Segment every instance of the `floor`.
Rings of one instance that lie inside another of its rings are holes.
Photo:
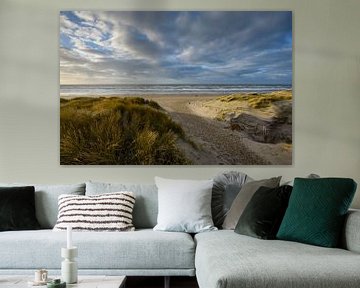
[[[163,288],[164,286],[164,277],[132,277],[128,276],[126,282],[126,288],[133,288],[137,287],[146,288]],[[195,277],[171,277],[170,283],[170,287],[173,288],[198,288],[197,282]]]

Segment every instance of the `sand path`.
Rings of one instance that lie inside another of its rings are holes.
[[[227,129],[225,123],[209,118],[202,117],[198,115],[191,109],[190,104],[194,101],[204,101],[211,100],[213,96],[187,96],[149,96],[144,98],[152,99],[161,105],[171,116],[173,120],[182,126],[187,136],[197,145],[198,149],[196,149],[191,145],[183,141],[179,141],[179,147],[184,153],[195,165],[199,164],[238,165],[258,165],[269,164],[269,162],[259,156],[245,144],[246,140],[241,133]]]

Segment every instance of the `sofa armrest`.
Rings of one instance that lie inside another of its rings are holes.
[[[345,220],[343,234],[343,248],[347,249],[347,250],[355,252],[360,253],[360,210],[349,210]]]

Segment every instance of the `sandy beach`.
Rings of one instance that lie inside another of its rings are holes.
[[[195,143],[197,148],[195,148],[191,145],[182,141],[178,141],[179,147],[194,165],[210,164],[225,165],[287,165],[291,164],[292,152],[291,145],[280,143],[273,144],[269,143],[261,143],[250,139],[246,133],[230,129],[228,121],[220,121],[216,119],[220,113],[224,108],[222,104],[214,103],[219,96],[205,95],[154,95],[146,96],[142,95],[143,98],[154,100],[167,111],[173,120],[181,125],[189,139]]]

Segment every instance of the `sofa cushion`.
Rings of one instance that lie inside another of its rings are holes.
[[[360,210],[358,209],[350,209],[347,213],[341,240],[342,247],[348,250],[355,252],[360,253],[360,235],[359,230],[360,232]]]
[[[133,269],[137,270],[176,269],[194,269],[195,245],[191,236],[185,233],[152,231],[152,229],[147,229],[130,232],[72,232],[73,245],[78,247],[78,255],[77,259],[79,270],[87,270],[106,269],[129,270]],[[50,230],[38,230],[32,231],[1,232],[0,240],[0,269],[29,269],[34,270],[40,267],[45,267],[50,270],[55,269],[60,269],[62,259],[60,253],[62,247],[66,247],[66,231],[57,232]]]
[[[158,188],[158,193],[159,211],[157,219],[157,224],[154,228],[154,230],[183,232],[194,233],[209,231],[217,229],[213,224],[211,212],[211,203],[213,180],[190,180],[168,179],[159,177],[155,177],[155,181]]]
[[[277,233],[286,210],[293,186],[285,185],[280,187],[274,188],[260,187],[253,196],[242,214],[238,222],[234,231],[237,233],[263,239],[275,239]]]
[[[200,288],[261,288],[265,287],[288,288],[303,288],[307,287],[316,288],[350,288],[357,287],[360,282],[359,264],[360,260],[360,254],[341,249],[319,247],[295,242],[275,240],[264,240],[237,234],[229,230],[221,230],[208,233],[203,233],[195,235],[196,249],[195,265],[197,278]]]
[[[136,229],[147,228],[152,228],[156,225],[157,221],[158,205],[158,195],[157,188],[155,184],[129,184],[113,183],[91,182],[86,182],[86,195],[96,195],[106,193],[124,191],[130,191],[134,193],[136,200],[133,212],[133,223]]]
[[[242,213],[252,197],[258,189],[262,186],[272,188],[278,187],[280,182],[281,176],[279,177],[275,177],[268,179],[258,180],[249,182],[243,185],[240,191],[237,195],[232,204],[230,209],[227,214],[224,220],[223,227],[225,229],[230,229],[234,230],[237,223]]]
[[[300,242],[315,245],[327,247],[336,247],[339,245],[340,237],[346,215],[356,190],[356,184],[352,179],[344,178],[322,178],[314,179],[296,178],[294,182],[294,188],[290,197],[289,204],[277,235],[278,239]]]
[[[216,227],[221,228],[225,218],[233,202],[240,190],[243,184],[252,180],[249,176],[244,173],[236,171],[228,171],[218,174],[214,179],[214,183],[212,191],[212,204],[211,202],[213,222]]]
[[[106,193],[106,194],[87,196],[71,195],[64,194],[59,197],[59,213],[57,223],[53,229],[56,231],[66,230],[69,225],[71,226],[74,231],[115,231],[119,232],[124,231],[133,231],[134,227],[132,221],[132,213],[135,201],[135,198],[132,192],[122,192]]]
[[[26,187],[0,187],[0,231],[23,230],[39,229],[40,226],[36,218],[35,211],[34,186],[28,186]]]
[[[58,214],[58,198],[61,194],[84,195],[85,193],[85,184],[73,184],[55,185],[21,184],[17,183],[13,184],[5,183],[0,183],[0,186],[35,186],[35,201],[36,215],[37,219],[40,224],[41,228],[48,229],[53,228],[56,223]]]

